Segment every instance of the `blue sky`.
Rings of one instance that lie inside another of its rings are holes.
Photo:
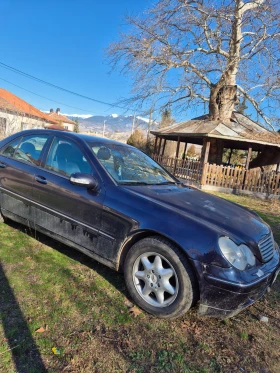
[[[87,0],[0,0],[0,35],[1,55],[0,62],[62,87],[103,101],[115,103],[122,97],[128,97],[130,90],[130,82],[116,71],[109,75],[110,67],[105,60],[104,50],[111,41],[116,41],[118,32],[123,22],[123,14],[136,14],[144,10],[149,2],[144,0],[109,0],[103,1]],[[59,107],[63,113],[96,114],[107,115],[113,113],[122,114],[122,109],[112,108],[76,97],[39,83],[0,67],[0,87],[7,89],[36,107],[42,110]],[[49,101],[12,85],[6,81],[10,82],[20,87],[59,102],[85,110],[85,111],[69,108],[64,105]]]
[[[124,14],[130,14],[135,15],[141,13],[151,4],[152,0],[40,0],[0,0],[0,42],[1,48],[0,61],[17,69],[41,79],[65,88],[99,100],[114,103],[118,102],[122,98],[129,98],[132,82],[126,77],[115,71],[109,74],[111,69],[105,55],[105,50],[111,42],[118,40],[118,33],[124,26]],[[63,113],[76,114],[108,115],[113,113],[122,114],[133,114],[132,111],[125,112],[124,110],[95,103],[52,88],[17,74],[0,66],[0,86],[12,92],[41,110],[47,111],[51,108],[55,109],[59,106]],[[193,109],[174,118],[178,120],[189,119],[204,112],[203,106],[193,106]],[[57,102],[50,101],[26,91],[33,92]],[[155,119],[160,119],[158,111]],[[75,107],[70,109],[67,105]]]

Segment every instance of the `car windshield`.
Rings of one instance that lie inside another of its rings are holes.
[[[87,142],[95,155],[107,171],[119,184],[136,185],[154,185],[175,184],[176,180],[172,177],[160,166],[144,153],[135,148],[128,146],[119,144],[109,143]]]

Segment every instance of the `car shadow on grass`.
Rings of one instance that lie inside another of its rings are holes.
[[[42,373],[47,372],[38,348],[33,338],[29,328],[28,323],[22,312],[0,262],[0,321],[4,330],[5,338],[4,342],[6,350],[0,354],[11,354],[17,373]]]

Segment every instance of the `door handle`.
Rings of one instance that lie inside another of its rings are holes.
[[[2,162],[0,162],[0,168],[6,168],[6,164]]]
[[[35,180],[40,183],[43,184],[47,184],[47,179],[45,177],[37,175],[35,175]]]

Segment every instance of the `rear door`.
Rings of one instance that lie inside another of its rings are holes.
[[[61,135],[55,137],[46,155],[44,162],[44,167],[40,169],[35,176],[34,193],[36,199],[37,205],[35,217],[35,225],[42,230],[50,232],[67,243],[70,241],[89,250],[94,253],[103,256],[102,250],[100,249],[99,232],[101,224],[102,213],[105,190],[103,183],[90,160],[85,147],[80,143],[71,137]],[[71,173],[80,172],[93,175],[98,181],[99,187],[97,191],[93,191],[83,187],[71,184],[69,180]]]
[[[15,139],[10,143],[5,146],[0,155],[0,180],[1,202],[1,209],[4,215],[20,222],[27,224],[33,220],[33,187],[34,177],[41,162],[41,157],[46,146],[49,136],[47,135],[39,135],[35,134],[33,135],[22,136]]]

